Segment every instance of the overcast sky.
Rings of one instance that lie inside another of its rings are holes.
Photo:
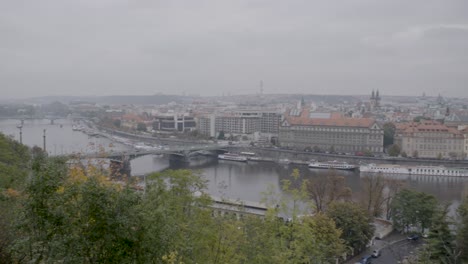
[[[0,0],[0,91],[3,98],[18,98],[45,95],[65,95],[182,94],[219,95],[223,93],[240,94],[259,92],[259,82],[263,80],[265,93],[344,94],[367,94],[378,88],[382,94],[415,95],[423,94],[468,97],[468,0],[462,0],[244,0]]]

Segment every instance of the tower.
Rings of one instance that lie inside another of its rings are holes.
[[[379,94],[379,90],[375,91],[373,90],[371,94],[370,103],[371,111],[379,108],[380,106],[380,101],[381,99]]]

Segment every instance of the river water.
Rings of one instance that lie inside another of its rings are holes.
[[[208,191],[212,196],[255,202],[260,202],[265,196],[265,192],[281,193],[281,181],[288,178],[295,168],[299,169],[301,176],[307,179],[328,173],[327,171],[310,169],[301,165],[282,165],[273,163],[253,162],[248,163],[229,161],[221,161],[207,157],[196,158],[187,163],[170,163],[167,157],[161,156],[148,155],[131,160],[132,174],[139,175],[169,169],[194,169],[207,180]],[[82,132],[72,130],[72,120],[58,120],[52,125],[49,120],[25,120],[23,127],[23,143],[30,146],[36,145],[42,147],[42,141],[43,129],[46,129],[46,145],[49,155],[58,155],[76,152],[86,153],[98,151],[98,146],[102,146],[108,151],[115,151],[130,150],[128,146],[114,142],[109,139],[100,137],[90,137]],[[468,187],[468,178],[460,178],[417,176],[399,176],[409,187],[435,195],[440,201],[450,203],[454,209],[459,203],[463,195],[467,193]],[[361,188],[361,176],[359,172],[337,171],[338,174],[344,176],[346,183],[352,190],[355,195],[359,195]],[[0,120],[0,132],[19,140],[19,129],[15,126],[20,124],[20,120]]]

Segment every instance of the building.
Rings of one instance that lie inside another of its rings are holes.
[[[281,119],[281,114],[275,111],[253,110],[238,110],[227,113],[222,113],[215,115],[208,115],[200,116],[197,121],[198,121],[197,127],[201,134],[207,135],[212,137],[216,137],[218,133],[222,131],[226,134],[240,135],[251,134],[258,132],[269,135],[269,137],[278,135],[278,129]]]
[[[468,150],[468,127],[467,127],[462,130],[461,131],[461,132],[464,136],[464,144],[463,149],[464,147],[463,153],[464,151],[463,158],[465,159],[467,158]]]
[[[369,151],[375,153],[379,153],[383,151],[383,129],[373,118],[347,118],[338,113],[321,113],[311,112],[310,109],[293,109],[286,112],[284,120],[279,128],[279,142],[281,146],[302,150],[307,149],[342,152],[351,153]]]
[[[208,135],[206,136],[214,137],[216,136],[215,123],[215,115],[209,115],[205,116],[201,116],[197,118],[197,128],[199,132],[203,135]]]
[[[371,97],[370,99],[371,111],[374,110],[379,109],[380,107],[380,103],[381,99],[379,94],[379,90],[375,91],[377,92],[372,91]]]
[[[401,147],[401,151],[406,153],[408,156],[412,156],[426,158],[459,158],[464,157],[464,153],[465,141],[463,133],[453,127],[449,127],[436,121],[430,120],[423,120],[420,122],[412,122],[396,124],[395,138],[394,142]]]
[[[186,114],[169,113],[165,114],[161,114],[153,116],[153,129],[159,131],[172,131],[177,132],[175,131],[181,132],[194,130],[196,127],[196,123],[194,117]]]

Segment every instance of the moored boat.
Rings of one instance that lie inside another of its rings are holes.
[[[218,159],[222,160],[226,160],[235,161],[245,162],[247,161],[247,157],[232,153],[226,153],[218,155]]]
[[[375,173],[394,174],[404,174],[417,175],[440,176],[463,177],[468,177],[468,169],[464,168],[454,168],[439,166],[406,166],[383,164],[369,164],[360,166],[360,171],[363,172]]]
[[[357,168],[357,166],[352,164],[349,164],[345,162],[333,161],[320,162],[316,161],[312,161],[312,162],[308,164],[309,169],[310,168],[323,169],[328,169],[347,170],[353,170]]]

